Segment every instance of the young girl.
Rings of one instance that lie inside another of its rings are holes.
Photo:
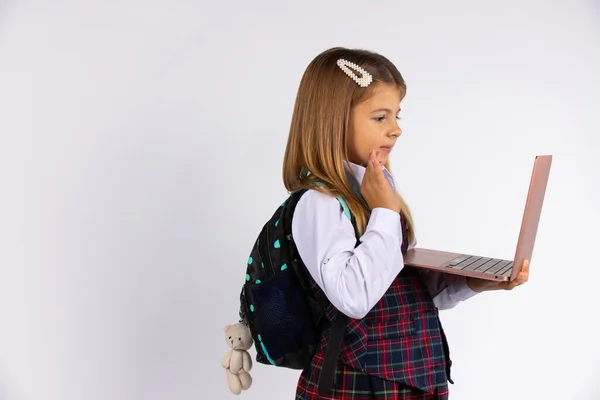
[[[402,255],[416,244],[413,219],[405,202],[399,194],[390,171],[388,157],[402,133],[397,121],[401,102],[406,92],[405,82],[396,67],[386,58],[373,52],[334,48],[321,53],[310,63],[300,83],[284,160],[283,175],[285,186],[290,193],[302,188],[309,189],[299,200],[293,216],[292,231],[298,251],[314,282],[315,290],[323,291],[335,309],[348,316],[332,390],[327,393],[320,392],[318,385],[332,324],[325,327],[318,348],[309,366],[303,370],[297,386],[296,399],[447,399],[451,363],[444,333],[438,315],[438,309],[449,309],[480,291],[512,288],[528,281],[528,267],[526,262],[517,280],[509,283],[497,283],[405,267]],[[360,240],[357,247],[355,230],[336,196],[341,196],[354,217]]]

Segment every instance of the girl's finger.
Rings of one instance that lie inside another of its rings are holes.
[[[369,156],[366,167],[365,176],[372,170],[372,155],[373,151],[371,148],[369,151]]]
[[[516,282],[517,280],[518,284],[522,284],[526,282],[528,279],[528,274],[523,272],[520,272],[517,277]]]
[[[373,159],[373,163],[374,171],[377,175],[381,175],[383,178],[383,173],[382,166],[381,162],[379,160],[380,150],[377,150],[374,155]]]

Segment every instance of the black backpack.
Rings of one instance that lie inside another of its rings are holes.
[[[312,291],[309,273],[299,256],[292,235],[292,219],[296,205],[307,189],[301,189],[291,194],[263,227],[251,251],[247,266],[245,280],[240,296],[240,322],[248,326],[253,336],[256,352],[256,361],[262,364],[295,369],[303,369],[309,365],[319,343],[322,331],[328,319],[325,315],[330,303],[322,291]],[[347,319],[345,315],[338,311],[334,318],[331,336],[328,343],[319,387],[321,391],[328,392],[332,386]],[[346,215],[351,221],[356,231],[356,223],[344,200],[337,197]]]

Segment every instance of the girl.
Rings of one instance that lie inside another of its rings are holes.
[[[451,363],[444,333],[438,315],[438,309],[448,309],[484,290],[509,289],[528,281],[528,267],[526,262],[517,280],[509,283],[497,283],[405,267],[402,255],[416,244],[414,223],[406,203],[398,193],[389,166],[388,157],[402,133],[397,121],[401,102],[406,92],[405,82],[396,67],[386,58],[373,52],[334,48],[319,54],[307,67],[298,90],[283,166],[284,183],[289,193],[304,188],[309,189],[299,200],[294,213],[292,231],[298,251],[314,282],[314,289],[323,291],[335,309],[348,316],[340,355],[331,392],[320,392],[318,386],[331,324],[324,328],[321,341],[310,364],[301,374],[296,393],[296,400],[330,399],[447,399]],[[354,218],[360,241],[357,247],[355,230],[337,199],[341,195]]]

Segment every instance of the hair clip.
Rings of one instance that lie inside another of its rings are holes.
[[[369,86],[373,79],[371,74],[359,66],[349,61],[342,59],[337,60],[337,64],[342,71],[356,82],[359,86],[364,87]],[[355,72],[350,69],[351,68],[360,73],[363,76],[359,78]]]

